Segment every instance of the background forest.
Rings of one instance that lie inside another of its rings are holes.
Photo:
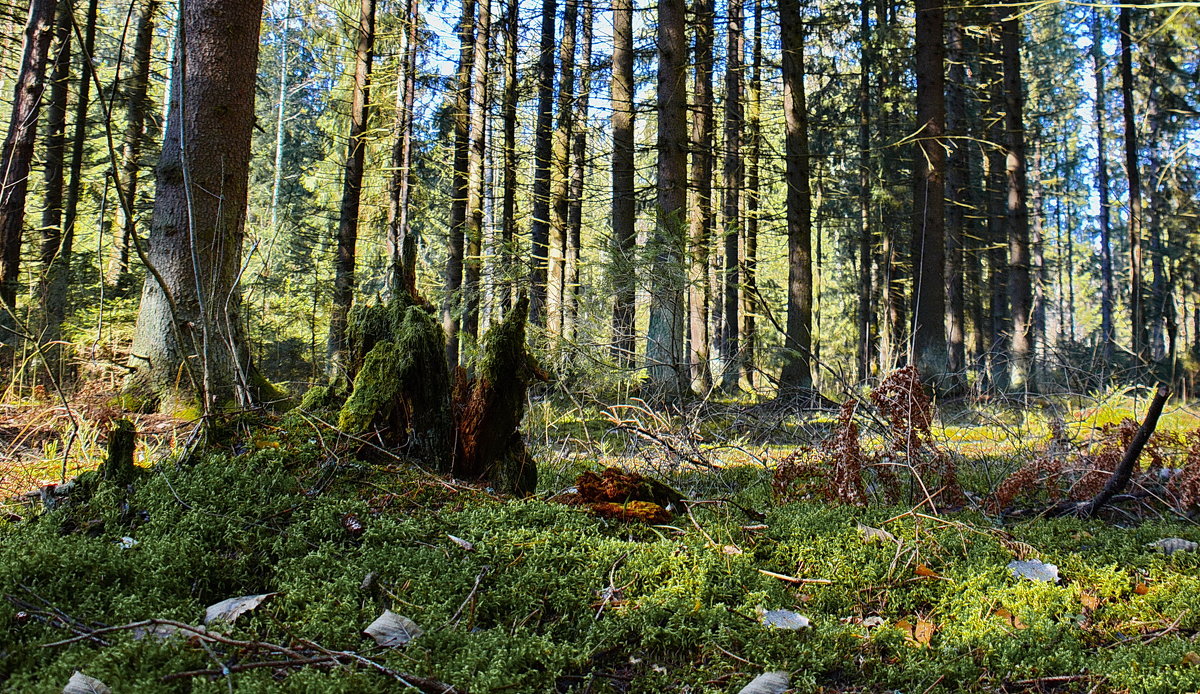
[[[297,392],[325,379],[349,305],[388,295],[398,273],[441,312],[453,363],[469,363],[480,335],[522,291],[530,293],[534,343],[571,387],[605,390],[638,382],[704,394],[714,385],[768,395],[791,388],[836,391],[912,360],[944,392],[1021,390],[1088,392],[1112,380],[1190,380],[1200,339],[1200,275],[1193,265],[1198,195],[1197,10],[1187,3],[1111,7],[1068,5],[917,7],[938,26],[924,26],[904,3],[696,4],[662,20],[662,7],[577,3],[347,4],[285,0],[265,7],[257,66],[253,141],[240,283],[246,343],[263,374]],[[155,2],[94,3],[57,8],[21,216],[12,181],[5,187],[5,320],[9,389],[36,382],[37,343],[68,342],[62,375],[122,377],[144,272],[138,238],[146,236],[176,40],[176,7]],[[22,54],[23,6],[8,5],[0,51],[0,90],[7,119]]]

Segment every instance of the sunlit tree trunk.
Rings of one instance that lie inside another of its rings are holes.
[[[15,85],[9,125],[0,155],[0,342],[15,344],[19,339],[16,317],[16,298],[19,280],[22,234],[24,222],[28,178],[30,174],[44,84],[44,73],[52,37],[56,2],[52,0],[31,0],[25,32],[21,64]]]
[[[409,223],[409,211],[411,187],[413,110],[415,105],[415,79],[419,17],[419,5],[417,0],[408,0],[405,27],[406,37],[399,68],[396,111],[397,138],[393,147],[392,158],[393,169],[389,196],[388,237],[387,245],[389,266],[388,275],[389,291],[394,295],[403,292],[416,297],[416,241]]]
[[[945,285],[946,307],[945,320],[948,355],[947,367],[952,380],[951,388],[956,389],[963,383],[966,366],[966,345],[964,268],[965,258],[965,213],[970,207],[967,189],[969,144],[966,138],[966,77],[964,47],[964,28],[960,10],[956,10],[949,27],[946,58],[949,65],[949,80],[946,86],[946,128],[949,139],[947,144],[950,149],[946,178],[945,237],[946,258],[945,267]]]
[[[549,249],[547,314],[549,331],[554,335],[561,337],[563,324],[564,268],[569,216],[570,152],[574,121],[574,60],[578,7],[576,0],[565,0],[559,59],[560,67],[557,126],[553,136],[553,164],[551,174],[550,236]]]
[[[355,285],[356,251],[359,215],[365,159],[370,80],[373,58],[375,26],[375,0],[361,0],[357,37],[354,83],[351,106],[347,156],[343,174],[343,187],[339,216],[333,299],[327,350],[331,375],[336,378],[344,377],[347,357],[347,318],[352,304]]]
[[[691,121],[692,166],[691,171],[692,196],[689,212],[688,275],[689,370],[692,388],[702,393],[710,389],[708,314],[710,291],[708,271],[710,241],[712,230],[712,156],[713,142],[712,125],[713,107],[712,80],[714,20],[712,0],[698,0],[695,5],[696,27],[694,71],[694,104]]]
[[[725,87],[725,125],[724,196],[722,212],[722,232],[724,249],[723,286],[724,293],[722,331],[719,342],[721,359],[724,365],[722,387],[726,391],[737,390],[739,374],[739,267],[740,261],[739,238],[742,227],[740,214],[744,169],[741,146],[745,122],[743,108],[743,56],[745,48],[743,11],[744,0],[728,0],[728,11]]]
[[[555,69],[554,52],[555,40],[556,0],[542,0],[541,33],[537,74],[538,101],[534,138],[533,218],[531,228],[531,248],[529,290],[529,322],[536,326],[546,326],[547,283],[550,231],[551,169],[553,157],[553,104]]]
[[[149,241],[149,275],[144,286],[130,362],[136,369],[127,382],[128,404],[169,411],[200,404],[205,412],[214,407],[249,405],[259,397],[241,330],[238,279],[243,241],[262,3],[242,0],[184,0],[180,16],[170,113],[157,172],[156,194]]]
[[[613,235],[611,276],[614,289],[612,316],[612,355],[618,364],[624,366],[632,365],[635,350],[634,309],[636,285],[634,267],[636,246],[634,180],[634,114],[633,41],[632,28],[633,0],[613,0],[613,73],[610,96],[612,112],[613,146],[612,173],[612,223]]]
[[[39,341],[45,350],[53,349],[47,344],[57,339],[56,326],[51,325],[48,308],[53,299],[50,295],[54,264],[61,246],[63,226],[64,173],[66,157],[66,120],[71,62],[71,31],[73,24],[71,3],[63,1],[58,6],[51,55],[53,59],[49,81],[50,89],[46,112],[46,133],[44,141],[44,189],[40,251],[41,275],[38,290],[38,297],[43,323]],[[56,379],[58,374],[54,364],[47,364]]]
[[[580,58],[579,88],[576,101],[576,123],[573,138],[570,192],[569,225],[565,257],[563,305],[563,335],[565,340],[573,342],[576,338],[580,289],[580,270],[579,265],[582,237],[583,211],[582,207],[584,192],[590,94],[592,87],[592,56],[594,7],[592,3],[585,3],[581,17],[582,43]]]
[[[468,192],[470,149],[470,116],[472,96],[472,69],[474,60],[475,15],[476,0],[463,0],[461,17],[458,28],[459,48],[459,60],[455,81],[452,118],[454,135],[452,160],[451,202],[441,322],[445,334],[447,362],[452,371],[459,363],[459,335],[462,319],[462,290],[468,209]]]
[[[1105,124],[1106,120],[1105,58],[1102,45],[1101,8],[1093,8],[1091,26],[1091,54],[1095,78],[1094,108],[1097,150],[1097,190],[1099,198],[1098,216],[1101,281],[1101,320],[1100,353],[1102,377],[1106,381],[1111,368],[1115,344],[1114,310],[1115,289],[1113,271],[1111,232],[1111,202],[1109,182]]]
[[[116,182],[123,189],[118,191],[121,202],[117,206],[117,227],[121,235],[116,272],[116,282],[120,288],[128,285],[133,238],[136,231],[136,206],[138,191],[138,179],[141,169],[142,148],[146,137],[146,119],[149,112],[148,88],[150,75],[150,65],[154,33],[154,20],[158,7],[158,0],[146,0],[140,5],[131,67],[125,101],[126,124],[121,144],[121,174]],[[282,101],[277,126],[276,178],[279,179],[282,123]],[[276,213],[278,189],[278,183],[273,189],[272,215]],[[286,78],[281,71],[281,81],[286,85]],[[281,64],[286,64],[286,56],[281,56]],[[286,46],[286,40],[281,39],[281,45]],[[285,87],[281,84],[281,95]],[[273,215],[273,227],[276,222]]]
[[[758,298],[757,293],[757,244],[760,220],[761,199],[760,178],[761,127],[762,12],[762,3],[754,2],[754,27],[750,87],[750,115],[746,133],[747,141],[747,180],[746,225],[742,244],[741,287],[741,316],[740,337],[741,355],[740,364],[743,378],[751,389],[755,387],[757,327],[756,322]]]
[[[471,96],[470,100],[467,202],[467,215],[465,227],[465,242],[462,332],[468,341],[479,338],[479,320],[481,296],[482,245],[484,228],[484,204],[485,156],[488,104],[490,17],[490,0],[477,0],[478,14],[474,40]]]
[[[1033,371],[1032,289],[1031,282],[1024,123],[1023,119],[1024,97],[1020,53],[1021,31],[1019,19],[1011,7],[999,9],[1003,66],[1005,105],[1007,202],[1006,233],[1008,240],[1008,291],[1011,310],[1011,322],[1009,384],[1012,389],[1030,391],[1036,389]]]
[[[798,0],[781,0],[779,4],[782,42],[783,107],[785,120],[786,202],[788,257],[787,325],[783,369],[780,376],[780,395],[793,395],[811,389],[813,385],[811,368],[813,288],[811,199],[807,120],[804,86],[804,28]]]
[[[652,260],[649,318],[646,353],[649,390],[656,395],[677,396],[687,391],[686,357],[683,353],[684,303],[681,249],[683,241],[687,196],[687,109],[686,66],[688,49],[684,0],[660,0],[658,4],[657,48],[658,57],[657,204],[655,229],[651,241]]]
[[[872,356],[876,348],[872,333],[872,318],[874,311],[872,304],[873,287],[872,276],[871,187],[870,131],[871,125],[870,90],[871,58],[870,7],[869,0],[860,0],[859,43],[858,126],[858,194],[859,216],[857,247],[858,273],[858,301],[856,357],[859,381],[865,380],[870,373]]]
[[[498,260],[500,281],[497,290],[497,300],[500,313],[506,314],[513,301],[513,288],[512,275],[515,263],[514,246],[517,235],[516,206],[517,172],[516,140],[518,79],[517,74],[517,45],[519,25],[519,0],[507,0],[506,14],[503,21],[504,35],[504,82],[501,115],[503,126],[501,228],[501,247]]]
[[[272,230],[279,230],[279,201],[283,177],[284,148],[286,116],[287,112],[288,74],[291,68],[288,62],[289,27],[291,16],[291,0],[285,0],[279,34],[279,72],[277,96],[275,154],[270,214]]]
[[[1133,353],[1142,361],[1147,358],[1145,320],[1143,305],[1143,256],[1142,237],[1143,205],[1140,170],[1138,159],[1138,138],[1134,110],[1134,94],[1132,60],[1133,40],[1131,24],[1131,8],[1123,5],[1119,11],[1120,59],[1121,89],[1123,109],[1125,167],[1128,179],[1129,210],[1128,231],[1128,241],[1130,257],[1130,299],[1131,341]]]

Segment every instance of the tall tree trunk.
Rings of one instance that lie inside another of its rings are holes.
[[[689,366],[691,386],[703,394],[710,389],[708,314],[710,291],[708,272],[710,239],[712,232],[712,205],[713,97],[712,78],[714,31],[714,16],[712,0],[697,0],[695,5],[696,27],[694,70],[694,108],[692,112],[692,163],[691,180],[693,191],[689,213],[689,276],[688,280],[689,330]]]
[[[387,243],[388,257],[388,287],[391,295],[406,294],[416,297],[416,241],[409,223],[409,210],[411,186],[413,113],[415,104],[415,78],[417,51],[417,34],[419,23],[419,3],[415,0],[408,0],[406,14],[406,37],[398,73],[396,116],[397,138],[393,147],[392,158],[393,168],[389,196],[388,235]]]
[[[154,19],[158,6],[158,0],[143,0],[139,11],[131,69],[125,97],[126,126],[122,136],[121,155],[121,175],[116,183],[122,188],[117,194],[125,203],[117,205],[117,226],[121,234],[116,273],[117,286],[123,288],[129,284],[130,263],[133,239],[136,232],[136,206],[141,159],[146,129],[145,124],[150,104],[147,97],[154,30]],[[281,138],[283,118],[281,97],[280,114],[277,124],[277,138]],[[281,142],[277,142],[276,177],[279,178]],[[272,212],[274,216],[278,197],[277,184],[273,192]],[[281,68],[281,82],[287,83]],[[281,63],[286,64],[286,56],[281,55]],[[281,45],[286,47],[286,39],[281,39]],[[285,87],[281,83],[281,96]]]
[[[1033,185],[1030,194],[1033,211],[1031,228],[1032,234],[1030,250],[1031,262],[1032,303],[1031,312],[1031,343],[1034,347],[1041,346],[1045,349],[1046,306],[1045,229],[1045,192],[1041,182],[1044,178],[1044,161],[1042,154],[1040,127],[1034,130],[1034,152],[1032,172]],[[1036,350],[1031,353],[1035,372],[1037,361]]]
[[[1009,387],[1017,390],[1032,391],[1036,389],[1033,372],[1032,289],[1031,282],[1024,123],[1023,119],[1024,97],[1020,54],[1021,32],[1019,16],[1010,8],[999,9],[1003,63],[1007,157],[1006,167],[1007,197],[1006,232],[1008,240],[1008,291],[1011,309],[1010,367]]]
[[[614,288],[614,300],[612,312],[612,353],[615,361],[622,366],[632,365],[636,347],[634,330],[636,287],[635,258],[636,246],[634,177],[635,173],[633,45],[632,28],[633,0],[613,0],[613,73],[610,96],[612,108],[613,149],[612,170],[612,222],[613,236],[611,277]]]
[[[750,116],[746,133],[747,141],[747,180],[746,225],[742,248],[742,300],[741,304],[742,322],[740,329],[741,357],[740,364],[744,380],[752,390],[755,386],[756,357],[757,265],[757,243],[760,219],[761,196],[760,191],[761,111],[762,26],[762,3],[754,1],[754,34],[752,48],[752,69],[750,83]]]
[[[723,298],[724,316],[720,343],[723,366],[722,389],[734,392],[738,387],[739,370],[739,249],[741,194],[744,175],[744,168],[740,146],[744,128],[743,97],[743,56],[745,48],[743,7],[745,0],[728,0],[728,11],[725,87],[725,127],[724,196],[722,214],[722,229],[724,245]]]
[[[449,235],[444,282],[444,292],[441,321],[446,340],[446,358],[451,371],[459,365],[459,331],[462,319],[462,299],[461,295],[465,249],[465,239],[468,211],[468,190],[470,149],[470,116],[472,96],[471,80],[474,57],[475,17],[476,0],[462,0],[462,11],[458,31],[460,49],[452,114],[454,134]]]
[[[45,272],[43,293],[44,302],[43,306],[45,325],[42,335],[43,342],[57,342],[61,336],[61,327],[65,317],[70,266],[79,203],[82,192],[83,163],[88,132],[88,118],[98,6],[98,0],[90,0],[84,28],[78,96],[75,103],[70,166],[63,211],[62,232],[56,248],[46,243],[41,249]],[[60,375],[64,375],[61,346],[56,346],[48,355]]]
[[[912,330],[912,361],[925,380],[934,382],[940,390],[949,385],[942,382],[948,368],[948,359],[945,329],[945,152],[943,141],[945,127],[944,30],[944,8],[941,0],[916,0],[916,76],[917,138],[913,153],[914,179],[913,215],[910,255],[913,272]]]
[[[811,368],[813,287],[810,169],[804,84],[804,30],[799,0],[779,0],[782,43],[783,106],[785,123],[786,205],[788,247],[788,306],[784,363],[780,378],[780,396],[792,396],[811,389],[813,385]]]
[[[949,28],[949,39],[946,44],[949,67],[949,81],[946,87],[946,121],[950,151],[946,177],[945,240],[946,256],[945,273],[946,314],[945,318],[948,359],[947,365],[956,389],[964,383],[966,364],[966,343],[964,287],[965,239],[965,212],[970,206],[967,189],[969,144],[966,138],[966,77],[964,47],[964,28],[960,10],[956,10]]]
[[[279,83],[277,93],[275,157],[270,214],[272,231],[277,231],[279,226],[278,208],[283,176],[284,151],[287,95],[288,91],[288,74],[291,68],[288,62],[288,32],[292,11],[291,0],[285,0],[279,34]]]
[[[987,234],[990,247],[988,254],[988,271],[989,303],[991,318],[989,327],[987,376],[989,385],[993,388],[1002,390],[1008,387],[1008,361],[1006,345],[1010,311],[1007,287],[1007,249],[1005,225],[1007,183],[1004,162],[1005,141],[1003,120],[1004,100],[1003,80],[994,64],[1003,62],[997,35],[991,42],[992,82],[989,89],[991,116],[987,139],[989,140],[983,162],[983,187],[986,198]]]
[[[491,21],[490,0],[477,0],[478,20],[474,37],[468,165],[467,214],[465,229],[465,242],[462,333],[471,341],[479,338],[480,290],[485,195],[484,191],[489,72],[488,61]]]
[[[871,125],[870,92],[871,55],[870,12],[869,0],[860,0],[859,51],[858,115],[859,119],[858,135],[859,161],[858,200],[859,205],[858,254],[858,302],[856,355],[858,380],[864,381],[870,373],[871,358],[876,346],[872,338],[873,294],[872,270],[871,195],[870,131]]]
[[[1131,25],[1131,8],[1123,5],[1119,13],[1121,91],[1123,104],[1124,143],[1125,163],[1128,179],[1129,201],[1128,240],[1130,256],[1130,299],[1131,341],[1133,353],[1143,362],[1148,358],[1146,346],[1146,325],[1143,307],[1142,285],[1143,265],[1142,231],[1143,211],[1140,170],[1138,160],[1138,139],[1134,113],[1134,94],[1132,60],[1133,39]]]
[[[0,343],[16,344],[19,338],[16,328],[16,297],[19,284],[20,257],[28,179],[32,165],[33,151],[44,84],[44,73],[52,37],[56,0],[31,0],[25,32],[22,60],[13,95],[9,127],[0,154]]]
[[[578,4],[576,0],[565,0],[559,58],[560,68],[557,128],[553,137],[553,164],[551,178],[551,212],[547,311],[549,331],[553,335],[561,337],[563,324],[564,268],[570,204],[569,197],[570,156],[571,140],[574,124],[574,60]]]
[[[71,60],[72,5],[64,0],[58,6],[54,32],[54,41],[51,51],[53,58],[46,118],[47,122],[44,150],[44,201],[42,220],[40,257],[42,274],[40,278],[38,296],[43,322],[39,342],[47,352],[53,348],[48,344],[57,339],[47,308],[51,302],[51,277],[61,244],[62,236],[65,155],[66,145],[65,137]],[[57,363],[47,363],[54,380],[58,377]]]
[[[149,276],[145,282],[131,353],[136,370],[125,384],[132,404],[168,411],[200,404],[203,410],[232,404],[247,406],[260,396],[251,389],[255,377],[242,336],[237,279],[241,263],[262,3],[242,0],[182,0],[170,112],[157,171],[156,197],[149,241]]]
[[[533,216],[531,230],[531,256],[529,322],[536,326],[546,326],[547,281],[549,254],[550,227],[551,169],[553,158],[553,102],[555,74],[554,47],[557,0],[542,0],[541,32],[537,78],[538,99],[534,149],[535,169],[532,193],[533,201]]]
[[[502,101],[503,144],[501,226],[501,248],[498,260],[500,281],[497,288],[498,310],[501,315],[506,315],[513,302],[513,286],[512,275],[515,263],[514,244],[517,237],[516,206],[517,173],[516,140],[518,82],[517,71],[517,46],[519,26],[519,0],[507,0],[506,14],[503,21],[504,33],[504,85]]]
[[[343,189],[340,210],[333,302],[328,343],[329,373],[336,378],[346,377],[347,362],[347,318],[353,301],[358,224],[365,159],[367,122],[369,101],[369,84],[372,65],[375,27],[375,0],[361,0],[357,39],[354,86],[351,107],[347,157],[343,175]]]
[[[1115,343],[1114,310],[1115,287],[1113,273],[1111,233],[1111,208],[1105,126],[1106,116],[1106,96],[1104,67],[1105,59],[1102,46],[1101,8],[1093,8],[1091,27],[1092,46],[1091,51],[1095,77],[1094,107],[1097,149],[1097,183],[1099,199],[1098,217],[1101,270],[1101,322],[1100,351],[1102,380],[1107,381],[1113,359]]]
[[[594,4],[585,3],[581,20],[582,33],[581,62],[576,107],[576,125],[573,137],[572,170],[569,198],[570,202],[567,243],[565,257],[563,307],[563,338],[570,343],[576,339],[578,303],[580,292],[579,273],[579,262],[581,249],[582,209],[584,190],[590,94],[592,87],[592,57]]]
[[[657,44],[658,62],[657,104],[658,108],[657,218],[651,243],[652,253],[650,304],[646,356],[649,389],[654,395],[677,396],[687,391],[687,375],[683,343],[684,286],[680,255],[687,198],[687,151],[688,147],[686,69],[688,47],[684,0],[659,0],[658,8]]]

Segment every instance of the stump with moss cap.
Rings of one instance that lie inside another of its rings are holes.
[[[134,455],[136,443],[136,430],[132,422],[127,419],[119,419],[113,422],[113,427],[109,434],[106,459],[100,470],[100,479],[119,485],[125,485],[133,481],[136,474],[136,469],[134,465]]]
[[[525,337],[528,297],[522,297],[503,321],[491,328],[483,339],[482,352],[476,375],[469,379],[461,373],[455,389],[455,416],[457,435],[453,472],[457,477],[490,481],[504,491],[520,495],[533,493],[537,480],[536,465],[527,451],[519,428],[524,414],[528,387],[538,381],[549,381],[550,377],[527,350]]]

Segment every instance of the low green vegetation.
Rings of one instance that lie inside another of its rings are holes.
[[[279,657],[220,642],[180,637],[161,639],[126,629],[51,647],[84,631],[154,618],[199,625],[207,606],[235,596],[275,593],[268,601],[229,624],[211,626],[227,639],[354,652],[392,671],[445,682],[467,692],[736,691],[763,671],[787,670],[795,691],[1017,691],[1179,692],[1200,689],[1200,552],[1159,553],[1148,544],[1170,536],[1200,542],[1200,529],[1185,521],[1153,520],[1122,528],[1105,521],[1035,520],[1003,527],[973,511],[934,517],[908,506],[858,508],[807,500],[781,505],[772,500],[769,470],[753,465],[665,476],[692,499],[669,525],[646,526],[602,519],[549,498],[591,461],[560,463],[544,475],[539,496],[518,501],[450,483],[403,461],[360,463],[301,415],[290,415],[177,461],[163,461],[130,488],[99,481],[93,494],[0,527],[0,681],[5,692],[58,692],[77,669],[117,691],[362,692],[403,690],[391,676],[365,663],[235,670],[237,665]],[[425,633],[404,647],[382,648],[361,633],[385,608],[412,619]],[[1017,578],[1006,566],[1015,559],[1039,559],[1059,567],[1059,583]],[[767,610],[791,610],[811,620],[811,628],[793,630],[764,625]],[[170,678],[201,669],[214,674]]]

